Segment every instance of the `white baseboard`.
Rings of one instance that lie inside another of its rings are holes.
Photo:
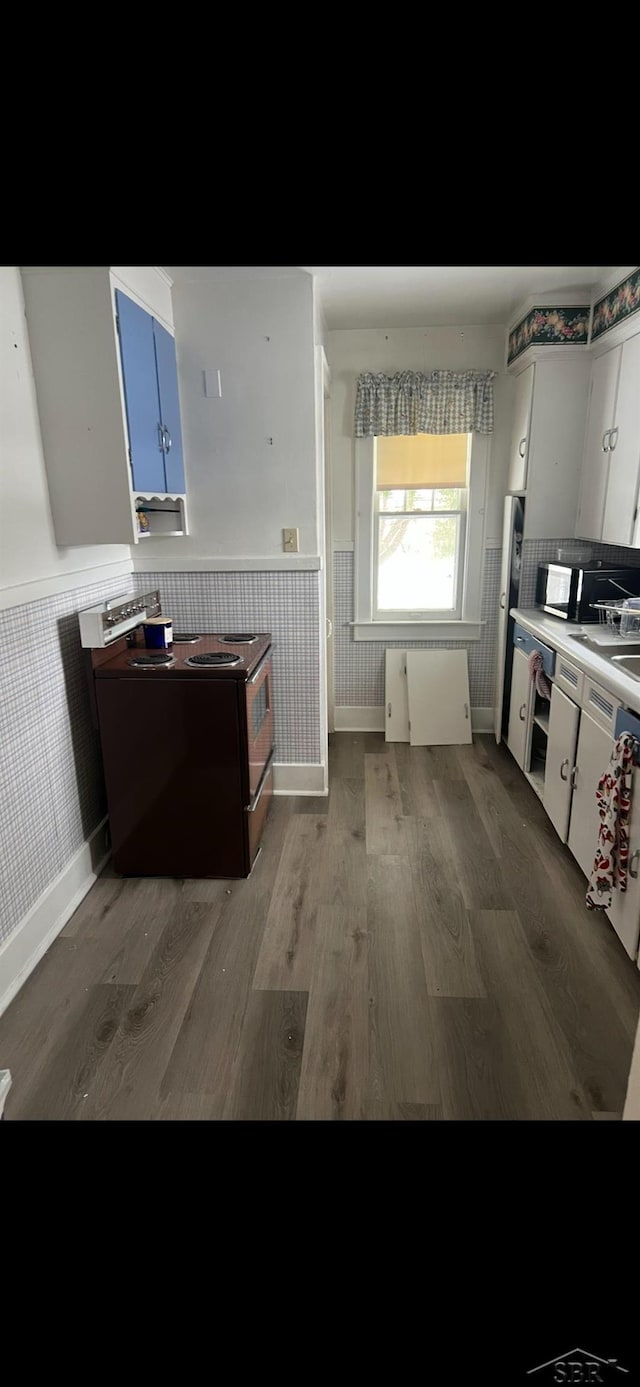
[[[384,731],[384,706],[335,706],[335,731]],[[483,707],[471,708],[472,731],[479,733],[492,731],[493,727],[493,707]]]
[[[384,706],[335,706],[335,731],[384,731]]]
[[[95,881],[110,855],[104,848],[106,817],[42,894],[28,913],[0,947],[0,1016],[10,1003],[47,949],[62,929]]]
[[[327,770],[325,765],[313,763],[274,763],[274,795],[306,795],[322,796],[328,794]]]

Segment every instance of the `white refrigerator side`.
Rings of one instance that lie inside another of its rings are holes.
[[[504,678],[508,624],[508,601],[514,528],[514,516],[517,500],[515,496],[505,496],[504,509],[501,572],[496,651],[494,707],[494,729],[496,742],[500,744],[502,737],[502,725]]]

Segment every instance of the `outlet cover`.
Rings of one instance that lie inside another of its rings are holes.
[[[283,550],[290,553],[299,552],[299,528],[283,528]]]

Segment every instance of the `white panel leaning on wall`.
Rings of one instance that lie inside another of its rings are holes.
[[[406,651],[390,649],[385,654],[385,740],[390,741],[404,741],[414,745],[448,745],[467,744],[472,742],[467,652],[463,650],[412,650]]]

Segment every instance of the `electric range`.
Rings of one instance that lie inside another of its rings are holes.
[[[124,876],[247,877],[257,857],[273,789],[274,727],[271,636],[267,633],[225,631],[221,635],[178,631],[167,651],[146,649],[138,629],[112,651],[102,650],[93,672],[109,812],[113,867]]]

